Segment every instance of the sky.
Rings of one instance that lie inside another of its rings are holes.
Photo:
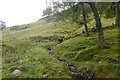
[[[27,24],[28,23],[34,22],[40,19],[41,18],[42,18],[43,11],[46,7],[46,0],[0,0],[0,22],[1,20],[5,22],[8,27],[15,25]],[[73,0],[69,0],[71,1]]]
[[[46,0],[0,0],[0,20],[4,21],[5,22],[6,22],[7,27],[9,27],[15,25],[27,24],[28,23],[34,22],[40,19],[41,18],[42,18],[43,11],[46,7]]]

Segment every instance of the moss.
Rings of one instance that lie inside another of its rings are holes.
[[[2,44],[3,60],[3,71],[2,69],[3,74],[3,78],[10,77],[11,77],[10,73],[11,75],[10,67],[14,66],[21,70],[22,72],[20,78],[25,78],[27,77],[32,78],[36,78],[41,77],[42,74],[47,71],[50,75],[49,78],[67,78],[65,77],[71,78],[71,76],[68,69],[60,62],[49,55],[47,49],[45,49],[49,46],[51,46],[55,53],[61,57],[61,58],[71,62],[75,64],[79,70],[81,72],[86,71],[87,73],[87,68],[90,69],[94,69],[90,71],[95,71],[95,77],[98,78],[114,78],[119,77],[120,73],[118,70],[120,67],[119,62],[120,64],[118,57],[120,57],[118,53],[118,29],[114,27],[115,28],[105,29],[104,28],[105,42],[109,43],[110,49],[99,49],[98,46],[98,36],[96,32],[94,33],[90,32],[90,36],[87,37],[80,33],[84,30],[84,26],[83,28],[82,25],[77,25],[75,22],[74,24],[68,21],[69,22],[64,22],[62,21],[58,23],[54,22],[49,22],[49,23],[37,21],[38,22],[32,23],[30,24],[30,28],[29,28],[25,30],[15,31],[10,31],[9,28],[3,30],[3,39]],[[103,27],[109,26],[114,22],[114,18],[106,19],[102,18]],[[91,20],[88,24],[89,28],[91,29],[95,24],[94,20]],[[56,40],[61,39],[64,38],[63,42],[57,45]],[[17,63],[18,60],[23,60],[24,62],[22,65]],[[52,38],[50,37],[54,35],[57,37]],[[21,27],[23,26],[22,24]]]

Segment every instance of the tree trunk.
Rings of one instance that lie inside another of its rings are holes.
[[[120,10],[119,3],[117,1],[115,4],[115,9],[116,19],[115,23],[117,27],[120,27]]]
[[[84,3],[80,3],[82,4],[82,12],[84,24],[85,28],[86,36],[89,36],[87,23],[86,19],[86,15],[84,5]]]
[[[98,31],[98,40],[100,48],[107,48],[107,46],[104,41],[104,35],[101,23],[101,20],[97,9],[94,2],[89,2],[89,4],[93,12],[96,23],[96,27]]]

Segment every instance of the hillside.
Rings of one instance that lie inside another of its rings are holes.
[[[89,22],[89,28],[90,36],[86,37],[84,33],[82,33],[84,29],[83,25],[79,25],[75,23],[66,20],[66,21],[53,22],[53,21],[49,22],[42,20],[40,20],[36,22],[24,25],[21,25],[20,28],[24,27],[29,25],[29,28],[24,29],[20,30],[10,30],[10,28],[4,29],[2,32],[2,42],[1,40],[2,46],[2,63],[3,61],[2,76],[4,78],[9,78],[16,77],[10,74],[16,69],[20,70],[22,72],[19,78],[40,78],[44,77],[53,78],[72,78],[72,75],[70,69],[72,69],[71,67],[67,66],[61,61],[64,61],[69,62],[73,64],[77,67],[77,71],[81,72],[82,77],[87,77],[104,78],[118,78],[120,74],[120,72],[118,72],[119,64],[120,62],[118,58],[119,57],[118,50],[118,28],[111,23],[114,23],[114,18],[110,18],[108,19],[102,18],[102,23],[104,28],[105,40],[109,45],[111,47],[108,49],[99,49],[97,39],[97,32],[93,32],[92,33],[91,28],[95,25],[93,20]],[[60,57],[55,59],[56,56],[51,56],[49,52],[50,50],[54,52],[54,54],[58,55]],[[63,60],[58,59],[60,58]]]
[[[96,8],[94,3],[85,4],[77,3],[78,4],[72,3],[73,4],[68,3],[68,5],[72,5],[68,9],[64,10],[61,12],[57,12],[52,15],[49,14],[50,9],[46,9],[47,14],[45,15],[50,15],[37,21],[32,23],[21,25],[16,25],[6,29],[0,30],[1,36],[0,40],[2,48],[1,47],[2,55],[2,59],[1,57],[3,63],[2,68],[2,77],[5,78],[56,78],[71,79],[73,78],[74,80],[86,78],[88,79],[93,78],[119,78],[120,73],[118,69],[119,69],[120,63],[118,51],[119,47],[118,46],[118,39],[119,41],[118,31],[119,21],[117,24],[117,17],[119,20],[119,17],[118,17],[113,14],[115,11],[113,8],[115,8],[115,4],[114,3],[102,4],[96,3]],[[116,15],[120,12],[118,11],[120,10],[116,11]],[[104,10],[101,6],[101,5],[106,8]],[[116,4],[116,10],[119,5]],[[89,34],[88,36],[87,34],[87,30]],[[110,11],[109,13],[108,15],[108,11]],[[97,9],[98,8],[99,12]],[[102,22],[102,27],[101,25]],[[103,27],[103,32],[102,30]]]

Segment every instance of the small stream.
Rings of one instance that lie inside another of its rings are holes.
[[[84,72],[80,72],[76,66],[72,63],[65,60],[61,58],[52,50],[52,46],[48,45],[47,47],[48,53],[49,55],[55,58],[64,64],[69,70],[71,74],[72,79],[75,80],[81,80],[85,79],[89,80],[94,77],[95,74],[91,69],[87,68],[89,69],[82,71]],[[59,40],[59,43],[57,43],[56,46],[59,44],[60,44],[64,41],[63,40]]]
[[[73,63],[66,61],[62,59],[57,55],[53,52],[55,51],[52,51],[49,47],[48,52],[51,56],[55,58],[64,64],[65,64],[65,65],[69,70],[72,76],[73,80],[79,80],[83,79],[82,75],[80,73],[77,68]]]

